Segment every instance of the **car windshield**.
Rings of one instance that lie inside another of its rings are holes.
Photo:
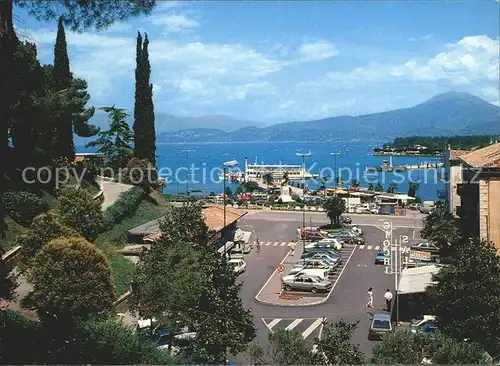
[[[390,322],[386,320],[374,319],[373,324],[373,328],[380,329],[385,329],[389,330],[391,327]]]

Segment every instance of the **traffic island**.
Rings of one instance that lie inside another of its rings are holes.
[[[267,305],[274,306],[294,307],[318,305],[327,301],[329,297],[329,292],[313,294],[308,292],[286,291],[283,290],[282,281],[282,276],[286,276],[294,266],[295,263],[300,259],[302,250],[297,247],[294,256],[289,252],[275,270],[256,296],[255,295],[255,300],[260,303]]]

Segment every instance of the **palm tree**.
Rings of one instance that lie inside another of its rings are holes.
[[[270,173],[265,173],[262,177],[263,181],[267,184],[267,190],[269,193],[269,186],[273,183],[274,179],[272,174]]]
[[[330,197],[323,203],[322,207],[325,209],[327,217],[330,219],[332,229],[340,224],[340,216],[346,211],[345,202],[342,198],[338,197]]]
[[[375,187],[375,191],[377,192],[381,192],[383,191],[383,187],[380,183],[379,181]]]
[[[352,179],[351,183],[351,187],[356,188],[360,186],[360,181],[356,179]]]
[[[391,183],[388,188],[387,191],[387,193],[397,193],[397,185],[395,183]]]
[[[374,189],[374,187],[372,183],[369,183],[368,190],[369,191],[373,191]]]

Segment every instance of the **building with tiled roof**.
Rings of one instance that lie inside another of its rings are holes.
[[[462,164],[462,182],[458,184],[457,192],[460,196],[460,205],[457,212],[461,219],[463,226],[470,235],[474,236],[478,236],[486,240],[492,241],[500,251],[500,143],[496,143],[486,147],[475,150],[459,157]]]

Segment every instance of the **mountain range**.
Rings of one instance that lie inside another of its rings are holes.
[[[357,116],[339,116],[309,121],[280,123],[269,126],[257,122],[241,120],[227,116],[179,117],[158,113],[156,117],[157,142],[229,142],[252,141],[320,141],[354,139],[383,139],[411,135],[436,136],[483,134],[500,134],[500,107],[489,103],[469,93],[455,92],[447,92],[436,96],[413,107]],[[96,113],[91,122],[102,128],[107,127],[107,116],[102,113]]]

